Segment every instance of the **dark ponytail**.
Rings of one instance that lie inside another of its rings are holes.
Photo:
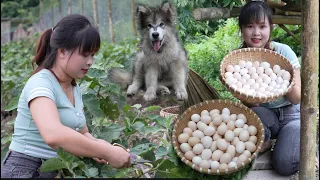
[[[37,43],[36,50],[36,54],[32,62],[32,66],[37,65],[37,67],[32,74],[36,73],[43,69],[47,69],[49,70],[54,66],[56,59],[57,53],[59,48],[73,51],[79,47],[79,51],[81,54],[90,53],[94,53],[98,51],[100,47],[100,37],[99,33],[96,28],[92,26],[89,20],[84,16],[76,14],[72,14],[65,17],[60,20],[54,28],[48,29],[43,32]],[[76,85],[75,80],[73,80],[71,85]],[[53,73],[56,77],[58,76]],[[62,81],[57,78],[60,82]]]

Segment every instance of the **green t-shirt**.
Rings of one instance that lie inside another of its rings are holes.
[[[283,56],[287,58],[293,66],[295,69],[300,68],[300,64],[298,59],[295,53],[294,52],[288,45],[276,42],[271,42],[271,49],[272,49]],[[285,97],[286,96],[283,96],[278,99],[274,101],[260,104],[260,106],[262,106],[270,108],[277,108],[285,106],[291,104]]]
[[[86,124],[86,120],[83,111],[83,106],[82,97],[79,86],[77,84],[73,89],[75,104],[74,107],[68,99],[59,83],[53,74],[48,69],[43,69],[29,78],[20,96],[18,104],[17,115],[14,126],[14,132],[9,149],[35,157],[46,159],[57,157],[56,151],[45,143],[35,123],[32,118],[28,104],[33,99],[37,97],[46,97],[55,102],[59,113],[61,123],[66,126],[71,128],[77,131],[81,131]],[[46,121],[46,119],[42,119],[42,121]]]

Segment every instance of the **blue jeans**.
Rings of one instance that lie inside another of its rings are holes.
[[[42,163],[42,159],[26,155],[18,152],[12,151],[9,150],[6,155],[4,159],[3,159],[1,171],[1,178],[54,178],[56,177],[58,173],[57,171],[53,172],[49,172],[41,173],[39,169]]]
[[[274,150],[272,154],[272,161],[275,171],[284,176],[288,176],[294,174],[299,170],[300,152],[300,104],[295,105],[289,105],[284,107],[272,109],[267,108],[263,107],[253,107],[252,110],[258,115],[262,122],[264,126],[265,132],[265,141],[272,139],[277,139],[275,145]]]

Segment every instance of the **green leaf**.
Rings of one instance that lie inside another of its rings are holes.
[[[103,130],[98,137],[105,140],[110,143],[113,141],[111,140],[118,139],[120,136],[120,134],[123,129],[124,128],[122,128],[117,124],[111,124],[103,128]]]
[[[13,97],[10,101],[8,105],[5,107],[5,111],[11,111],[15,109],[17,109],[18,104],[19,100],[19,97]]]
[[[134,170],[134,169],[130,167],[131,168],[125,168],[117,170],[119,171],[115,174],[115,178],[121,178],[128,177],[128,174],[131,174]]]
[[[140,104],[133,104],[135,105],[131,106],[137,110],[138,110],[143,106]]]
[[[96,96],[92,94],[84,94],[82,98],[83,100],[84,105],[90,112],[91,113],[95,116],[98,117],[105,117],[104,113],[103,112],[100,107],[100,103]]]
[[[161,146],[157,148],[156,153],[156,158],[159,159],[160,159],[167,155],[167,148],[163,146]]]
[[[83,170],[83,171],[88,178],[90,178],[98,176],[99,173],[98,168],[94,168],[94,167],[89,168],[85,167]]]
[[[66,169],[67,167],[65,163],[63,162],[58,158],[52,158],[47,160],[41,165],[40,170],[42,172],[49,172],[65,168]]]
[[[130,148],[130,152],[135,154],[138,155],[139,155],[148,151],[152,149],[152,148],[157,146],[156,144],[152,143],[146,143],[144,144],[140,144],[136,146],[131,149]]]
[[[161,109],[161,107],[159,106],[150,106],[144,109],[146,111],[144,112],[148,112],[155,111]]]
[[[156,157],[155,158],[154,148],[150,149],[150,150],[140,154],[141,157],[146,160],[155,161]]]

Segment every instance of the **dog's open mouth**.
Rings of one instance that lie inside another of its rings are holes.
[[[155,52],[157,52],[160,48],[162,45],[163,40],[154,40],[156,41],[152,41],[152,45],[154,49]]]

